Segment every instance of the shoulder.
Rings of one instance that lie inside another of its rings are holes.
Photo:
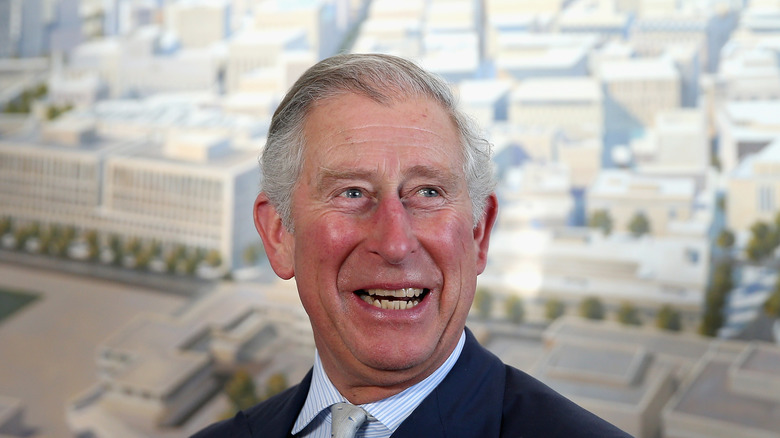
[[[533,377],[517,369],[505,365],[506,381],[503,404],[502,427],[502,436],[512,436],[511,431],[524,430],[524,436],[535,437],[559,436],[576,437],[631,437],[616,427],[576,404]]]
[[[296,385],[275,396],[268,399],[248,409],[239,412],[232,418],[215,423],[195,434],[190,438],[209,438],[226,437],[245,438],[275,436],[287,436],[300,409],[300,406],[291,406],[297,403],[300,385]]]

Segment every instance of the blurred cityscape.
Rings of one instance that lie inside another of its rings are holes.
[[[468,325],[492,352],[635,436],[645,438],[780,438],[780,0],[0,0],[0,437],[183,437],[297,382],[311,367],[315,343],[292,281],[277,280],[267,263],[250,214],[260,178],[257,162],[273,110],[297,77],[315,61],[342,51],[391,53],[409,58],[451,82],[463,108],[477,120],[494,146],[500,213]]]

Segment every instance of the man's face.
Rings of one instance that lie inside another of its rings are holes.
[[[474,295],[476,276],[484,270],[489,232],[495,215],[495,199],[491,197],[486,217],[475,228],[463,168],[462,150],[457,130],[446,112],[436,103],[425,99],[411,99],[385,107],[359,95],[347,94],[321,101],[310,111],[305,126],[304,164],[292,201],[293,234],[281,232],[289,260],[284,263],[295,277],[300,297],[313,325],[316,344],[328,374],[338,387],[382,386],[403,388],[423,379],[445,361],[459,339]]]

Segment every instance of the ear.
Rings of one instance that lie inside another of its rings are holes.
[[[491,195],[487,198],[482,218],[473,230],[475,249],[477,253],[477,269],[478,275],[482,273],[486,266],[490,235],[496,219],[498,211],[498,203],[495,193],[491,193]]]
[[[281,278],[286,280],[294,277],[294,262],[293,264],[294,244],[293,235],[289,233],[282,223],[281,218],[274,207],[270,202],[265,194],[261,192],[257,197],[254,204],[253,214],[255,226],[263,242],[268,259],[275,273]]]

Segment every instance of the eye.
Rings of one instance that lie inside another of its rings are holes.
[[[351,189],[347,189],[343,192],[342,192],[341,196],[352,199],[362,198],[363,194],[361,190],[354,188],[349,188]]]
[[[436,197],[440,196],[440,194],[438,190],[434,188],[427,187],[419,190],[418,193],[424,197]]]

